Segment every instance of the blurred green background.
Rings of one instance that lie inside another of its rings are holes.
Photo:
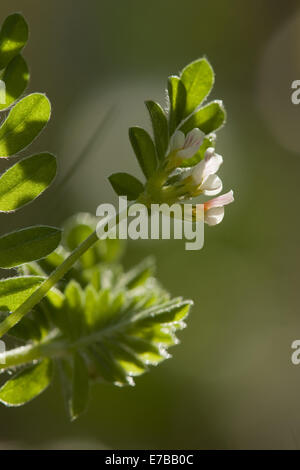
[[[79,211],[95,212],[99,203],[116,201],[107,179],[112,172],[125,170],[140,176],[128,141],[127,130],[130,125],[149,125],[143,103],[148,98],[164,101],[167,76],[178,71],[191,60],[207,55],[216,72],[216,82],[212,97],[224,100],[228,113],[228,123],[219,135],[217,150],[225,157],[221,173],[225,190],[234,189],[236,200],[227,210],[221,226],[206,229],[204,249],[198,252],[185,252],[183,242],[157,241],[129,242],[124,262],[127,268],[152,253],[157,259],[159,279],[172,294],[191,298],[196,302],[186,328],[181,334],[182,343],[172,350],[174,358],[138,380],[135,389],[121,389],[98,385],[93,388],[91,405],[87,413],[72,425],[67,420],[57,383],[38,399],[21,409],[0,409],[0,448],[160,448],[179,449],[300,448],[300,368],[291,364],[291,342],[300,338],[299,285],[299,239],[300,107],[291,104],[291,82],[300,78],[300,10],[298,1],[248,0],[216,0],[209,2],[202,0],[116,0],[112,2],[101,0],[1,0],[1,22],[11,12],[22,11],[31,26],[31,36],[25,55],[31,67],[31,91],[47,92],[53,106],[52,122],[27,154],[33,153],[36,149],[53,151],[58,156],[61,179],[110,108],[114,106],[113,114],[98,137],[83,165],[60,193],[54,187],[32,205],[15,215],[0,215],[1,233],[35,223],[61,224],[65,218]]]

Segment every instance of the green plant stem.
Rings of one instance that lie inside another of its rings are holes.
[[[80,257],[99,240],[97,233],[97,231],[95,231],[73,251],[65,261],[59,266],[53,272],[30,297],[22,304],[10,315],[5,320],[0,323],[0,338],[5,334],[23,318],[26,314],[30,312],[35,305],[41,301],[51,288],[55,286],[60,280],[71,268]],[[127,214],[128,206],[125,210],[116,215],[115,221],[114,225],[110,224],[110,220],[105,219],[102,225],[104,233],[108,226],[111,232],[119,223],[124,215]]]
[[[150,207],[151,203],[162,203],[167,202],[172,204],[176,199],[176,192],[171,188],[165,188],[163,187],[174,168],[172,164],[168,164],[164,163],[156,171],[154,175],[150,177],[146,185],[145,190],[139,197],[137,201],[138,203],[142,203],[149,207]]]
[[[70,255],[41,285],[31,296],[0,324],[0,338],[5,334],[23,318],[36,304],[40,302],[47,293],[70,269],[79,258],[91,247],[99,240],[96,232],[93,232],[86,240],[73,251]]]
[[[67,353],[67,350],[64,343],[64,348],[60,341],[56,340],[57,332],[55,334],[50,336],[43,342],[36,344],[32,344],[15,348],[0,355],[0,371],[14,367],[30,363],[34,361],[43,359],[44,358],[55,357],[59,357]]]
[[[0,371],[7,369],[31,362],[37,360],[40,356],[40,345],[29,345],[27,346],[19,347],[2,354],[1,353]]]

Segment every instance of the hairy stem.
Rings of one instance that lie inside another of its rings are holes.
[[[9,351],[0,354],[0,371],[14,367],[30,363],[34,361],[52,357],[60,357],[68,352],[64,342],[59,341],[57,330],[54,334],[50,334],[44,341],[37,344],[32,344],[15,348]]]

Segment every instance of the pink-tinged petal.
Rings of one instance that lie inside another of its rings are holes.
[[[219,194],[222,190],[223,185],[221,180],[218,176],[213,174],[213,175],[208,176],[203,182],[200,187],[201,191],[204,195],[211,196],[213,196]]]
[[[185,149],[183,149],[177,152],[177,156],[182,159],[188,159],[193,157],[197,152],[199,147],[189,147]]]
[[[202,181],[204,176],[203,175],[205,170],[205,166],[206,164],[205,160],[201,160],[193,169],[192,172],[192,176],[191,174],[194,183],[197,185],[201,184]]]
[[[200,129],[196,128],[193,129],[193,130],[188,133],[185,140],[184,147],[185,148],[192,146],[193,146],[197,143],[201,142],[202,145],[202,143],[205,136],[205,135]]]
[[[224,217],[224,207],[213,207],[205,212],[205,220],[204,218],[205,223],[206,223],[211,226],[219,224],[223,219]]]
[[[175,132],[171,138],[170,145],[170,151],[178,150],[179,149],[183,148],[185,141],[185,136],[183,132],[178,130],[178,131]]]
[[[205,203],[204,202],[205,210],[208,210],[214,207],[224,207],[222,206],[232,203],[234,200],[233,193],[232,189],[231,191],[215,198]]]
[[[211,157],[215,154],[215,148],[213,147],[208,147],[205,152],[204,157],[205,159],[209,159]]]
[[[205,135],[200,129],[196,128],[195,128],[187,134],[184,144],[181,150],[177,152],[178,157],[183,159],[187,159],[193,157],[197,152],[202,144]]]
[[[219,169],[219,168],[223,162],[223,160],[222,156],[216,153],[215,152],[213,148],[209,148],[205,153],[205,157],[204,159],[205,163],[204,178],[212,174],[215,174]]]
[[[216,154],[214,148],[208,148],[205,154],[205,158],[198,163],[194,168],[192,174],[193,180],[195,184],[199,185],[211,175],[215,174],[218,170],[223,161],[223,159],[221,155]]]

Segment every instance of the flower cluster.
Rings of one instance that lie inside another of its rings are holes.
[[[214,196],[218,194],[222,191],[223,185],[221,180],[217,173],[223,161],[222,156],[216,153],[214,147],[208,147],[202,160],[187,171],[181,173],[181,176],[174,186],[178,199],[189,199],[200,195],[207,196]],[[186,135],[178,129],[171,138],[167,158],[168,163],[167,168],[170,173],[196,154],[199,150],[203,143],[205,135],[200,129],[195,128]],[[234,201],[232,190],[227,193],[212,199],[204,203],[204,221],[209,225],[215,225],[220,223],[224,216],[224,206]],[[198,203],[190,212],[190,215],[186,210],[185,214],[192,220],[196,220],[202,212]]]
[[[226,120],[226,112],[221,100],[216,100],[206,103],[206,99],[212,90],[215,78],[213,70],[206,58],[200,58],[188,64],[178,75],[171,75],[168,79],[167,95],[168,105],[166,110],[161,107],[159,103],[149,100],[145,102],[150,118],[152,126],[152,136],[144,129],[138,126],[130,127],[129,136],[133,150],[146,181],[142,182],[132,175],[123,172],[110,175],[109,180],[118,196],[126,196],[129,200],[144,204],[148,209],[153,204],[166,204],[170,206],[176,203],[183,203],[199,196],[205,197],[218,196],[199,205],[197,200],[187,217],[197,221],[201,216],[208,225],[215,225],[221,222],[224,216],[224,206],[233,201],[233,191],[220,196],[223,186],[221,180],[217,173],[224,159],[215,150],[216,133],[224,124]]]

